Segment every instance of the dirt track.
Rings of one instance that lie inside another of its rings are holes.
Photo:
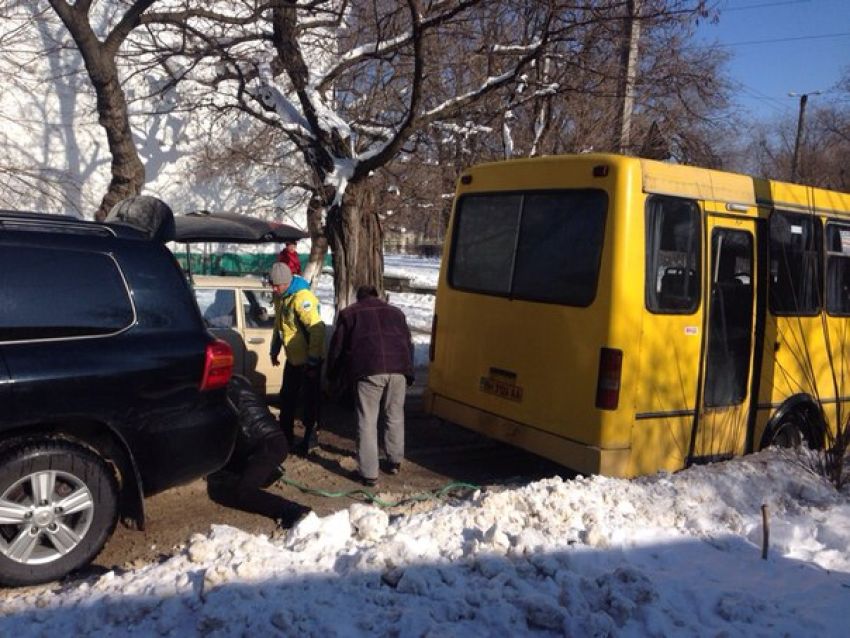
[[[541,458],[484,438],[461,428],[423,415],[421,408],[421,386],[419,382],[408,394],[406,406],[406,459],[401,472],[394,477],[381,473],[378,486],[371,489],[387,501],[397,501],[406,496],[439,488],[452,481],[462,481],[484,486],[524,481],[567,471]],[[146,501],[147,527],[144,532],[132,531],[120,526],[90,569],[94,571],[138,566],[170,555],[193,534],[207,532],[212,524],[228,524],[253,533],[273,534],[280,529],[274,517],[242,511],[215,503],[208,497],[206,481],[200,480],[152,497]],[[354,490],[363,487],[349,478],[356,465],[354,458],[355,425],[352,412],[336,405],[323,406],[322,429],[319,436],[320,447],[308,460],[292,456],[285,461],[286,478],[308,486],[334,492]],[[306,494],[289,485],[277,485],[269,490],[269,514],[277,513],[289,500],[312,509],[321,516],[346,507],[354,501],[350,498],[328,498]]]

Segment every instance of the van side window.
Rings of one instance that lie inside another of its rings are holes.
[[[645,295],[647,309],[654,313],[677,314],[691,314],[699,307],[701,288],[701,231],[699,206],[692,200],[655,196],[648,199],[646,209],[646,243],[647,247],[646,264]]]
[[[777,315],[814,315],[820,311],[822,286],[820,247],[822,243],[822,227],[819,219],[810,215],[774,210],[769,218],[769,305],[771,312]]]
[[[576,306],[589,306],[595,298],[603,245],[608,198],[604,191],[595,189],[570,190],[463,196],[458,205],[449,277],[451,286],[461,289],[531,301],[537,301]]]
[[[458,204],[455,238],[451,266],[451,282],[453,286],[477,292],[501,295],[508,295],[510,291],[515,249],[522,203],[522,195],[476,195],[464,197]]]
[[[850,225],[828,223],[826,227],[827,272],[826,277],[826,298],[827,310],[830,315],[850,316]]]
[[[237,326],[236,315],[236,291],[232,289],[195,288],[195,293],[199,308],[206,325],[210,328],[233,328]]]
[[[42,339],[105,335],[118,332],[130,326],[136,318],[125,282],[114,259],[104,253],[57,249],[45,246],[34,247],[4,245],[0,251],[0,341]],[[5,273],[15,273],[15,286],[2,284]]]
[[[268,292],[264,291],[242,290],[242,297],[245,325],[250,328],[267,329],[271,329],[274,324],[274,309],[270,291]]]

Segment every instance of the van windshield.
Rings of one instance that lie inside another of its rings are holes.
[[[458,203],[455,215],[454,238],[449,267],[449,282],[452,287],[468,291],[520,299],[583,306],[590,305],[595,298],[601,257],[608,200],[607,192],[596,189],[518,192],[465,195]]]

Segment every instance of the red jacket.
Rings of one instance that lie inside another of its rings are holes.
[[[414,379],[412,340],[405,316],[401,310],[375,297],[366,298],[344,309],[338,315],[334,332],[330,342],[327,361],[327,372],[330,379],[337,380],[345,376],[350,383],[369,375],[395,373],[404,374],[410,385]]]
[[[285,249],[278,254],[278,261],[286,264],[294,275],[302,275],[300,260],[296,252],[291,252]]]

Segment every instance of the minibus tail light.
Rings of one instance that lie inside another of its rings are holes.
[[[226,386],[230,380],[233,372],[234,362],[233,352],[229,344],[221,340],[215,340],[206,346],[204,373],[199,389],[203,391],[221,388]]]
[[[618,406],[621,383],[622,364],[623,354],[621,350],[603,347],[600,351],[600,355],[596,399],[596,407],[605,410],[616,410]]]
[[[438,322],[436,313],[434,314],[432,319],[431,336],[429,347],[429,361],[433,363],[435,356],[435,346],[437,330],[437,324]]]

